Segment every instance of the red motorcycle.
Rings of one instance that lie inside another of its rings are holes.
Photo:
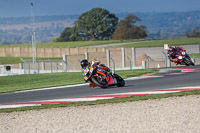
[[[98,86],[102,88],[108,88],[108,86],[115,86],[115,85],[119,87],[123,87],[125,84],[125,83],[124,79],[119,76],[120,75],[110,73],[105,70],[104,66],[94,65],[89,65],[91,66],[86,66],[83,70],[83,75],[86,80],[87,77],[87,80],[91,82],[91,85],[89,86],[93,87]]]
[[[177,51],[176,55],[175,55],[177,59],[177,64],[189,66],[190,65],[194,66],[195,65],[189,56],[185,51],[180,50],[178,51]]]

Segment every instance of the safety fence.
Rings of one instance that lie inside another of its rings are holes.
[[[36,60],[34,63],[32,60],[26,59],[21,58],[21,59],[23,63],[19,64],[20,69],[23,70],[24,75],[25,74],[40,73],[50,73],[59,72],[63,72],[63,67],[65,63],[61,60],[50,60],[52,59],[44,60]]]
[[[44,60],[37,60],[34,62],[31,60],[25,59],[21,59],[23,63],[22,63],[15,65],[11,65],[10,68],[5,65],[1,65],[0,68],[0,73],[18,73],[22,74],[43,73],[66,72],[79,72],[81,71],[80,62],[82,59],[88,59],[89,61],[96,60],[100,60],[102,64],[104,64],[114,70],[138,69],[167,67],[176,66],[175,64],[170,62],[166,54],[167,51],[162,47],[148,47],[146,48],[106,48],[108,49],[102,48],[101,50],[95,49],[97,50],[89,50],[88,48],[86,52],[78,52],[82,54],[63,54],[63,59],[61,60],[50,60],[52,59]],[[197,45],[186,45],[182,46],[190,56],[195,63],[196,64],[200,64],[200,46],[199,44]],[[81,51],[80,47],[78,51]]]

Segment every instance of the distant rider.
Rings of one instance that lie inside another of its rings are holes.
[[[169,46],[169,49],[167,50],[167,54],[170,60],[170,61],[175,62],[176,66],[178,64],[178,60],[176,56],[180,50],[182,51],[186,51],[184,48],[175,46]]]

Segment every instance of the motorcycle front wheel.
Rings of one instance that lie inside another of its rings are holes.
[[[123,87],[125,84],[125,83],[124,79],[119,76],[120,75],[114,74],[115,79],[116,77],[117,83],[118,88],[119,87]]]
[[[102,88],[108,88],[108,85],[106,80],[101,81],[103,80],[100,81],[98,78],[99,77],[93,77],[92,76],[91,81],[97,85],[98,86]]]
[[[192,66],[196,65],[192,62],[192,60],[187,58],[185,61],[184,61],[186,66],[192,65]]]

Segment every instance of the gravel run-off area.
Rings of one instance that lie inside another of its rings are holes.
[[[72,107],[59,108],[40,110],[35,110],[20,112],[4,113],[0,113],[0,133],[200,133],[200,95],[190,95],[192,96],[173,97],[169,98],[157,99],[141,101],[121,103],[86,106]]]

